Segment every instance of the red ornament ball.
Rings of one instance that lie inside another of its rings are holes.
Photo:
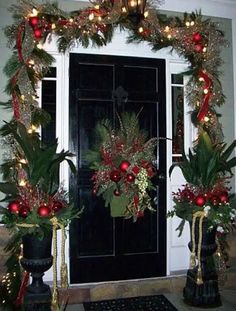
[[[93,188],[92,190],[92,194],[95,195],[97,194],[97,188]]]
[[[36,16],[32,17],[29,19],[29,24],[33,27],[37,26],[39,21],[39,18]]]
[[[42,37],[42,29],[38,28],[35,28],[34,31],[34,35],[36,39],[41,39]]]
[[[111,171],[110,175],[110,179],[115,182],[118,182],[121,178],[120,171],[118,170],[114,170],[112,171]]]
[[[16,201],[13,201],[9,203],[8,208],[9,211],[14,214],[18,214],[20,210],[20,202]]]
[[[57,212],[61,210],[64,206],[62,202],[60,201],[55,200],[54,202],[53,200],[52,206],[53,207],[51,207],[54,212]]]
[[[42,217],[48,217],[50,215],[51,211],[52,210],[48,207],[50,206],[45,205],[41,205],[41,207],[40,205],[37,211],[38,215]]]
[[[200,53],[201,52],[203,51],[203,46],[200,44],[196,44],[194,48],[195,48],[195,51]]]
[[[19,216],[24,217],[22,218],[26,218],[27,217],[29,212],[29,208],[27,206],[23,205],[22,205],[19,212]]]
[[[204,196],[200,195],[198,195],[195,199],[195,203],[196,205],[201,207],[202,206],[205,204],[206,200]]]
[[[127,174],[126,176],[126,180],[129,182],[133,182],[135,178],[136,177],[132,174]]]
[[[204,195],[206,199],[206,200],[210,200],[212,197],[212,193],[210,192],[206,192]]]
[[[119,167],[122,172],[126,172],[129,166],[130,166],[130,162],[125,160],[123,161],[122,161]]]
[[[222,192],[219,196],[219,198],[222,204],[223,203],[227,203],[229,200],[228,193],[226,192]]]
[[[138,166],[134,166],[132,169],[132,172],[136,175],[140,172],[140,168]]]
[[[142,33],[140,33],[144,36],[149,36],[151,32],[149,29],[144,29]]]
[[[193,35],[193,39],[192,37],[193,41],[193,42],[197,43],[201,41],[202,39],[202,37],[200,33],[196,33],[194,34]]]
[[[115,196],[120,196],[121,194],[119,190],[117,189],[115,189],[114,192],[113,192]]]
[[[144,212],[142,211],[138,211],[136,215],[138,219],[139,218],[144,217]]]
[[[154,176],[155,174],[155,168],[151,165],[149,165],[146,170],[147,170],[148,177],[150,177],[150,178]]]
[[[218,197],[219,196],[213,195],[210,200],[213,205],[216,206],[218,205],[220,201]]]

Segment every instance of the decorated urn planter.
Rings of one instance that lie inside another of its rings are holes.
[[[32,283],[24,290],[27,283],[24,278],[16,301],[17,306],[24,301],[27,304],[41,302],[49,302],[51,298],[50,287],[43,282],[43,275],[53,264],[53,274],[56,279],[56,250],[57,246],[56,233],[58,229],[62,229],[62,244],[61,246],[63,256],[65,251],[65,228],[74,217],[78,217],[78,213],[68,201],[68,196],[66,192],[59,183],[59,172],[60,164],[64,161],[68,162],[73,172],[75,172],[75,168],[70,159],[72,153],[65,151],[57,152],[58,143],[47,145],[42,142],[38,134],[29,132],[25,126],[21,123],[16,121],[11,121],[10,123],[6,123],[1,130],[7,137],[14,137],[14,161],[10,160],[2,164],[1,168],[8,181],[0,183],[0,191],[4,193],[7,206],[1,209],[2,217],[2,221],[14,236],[11,238],[19,243],[12,247],[17,250],[17,245],[23,245],[20,263],[23,269],[32,275]],[[67,272],[67,268],[65,263],[65,259],[62,255],[63,286],[68,287]],[[52,303],[57,304],[57,283],[55,278],[53,284]]]
[[[203,130],[201,130],[192,152],[190,149],[188,156],[183,152],[183,162],[173,165],[170,169],[170,174],[176,165],[179,166],[186,180],[187,184],[173,194],[174,207],[168,214],[169,217],[177,216],[182,219],[178,228],[180,236],[187,220],[190,224],[191,240],[189,244],[189,248],[191,252],[190,261],[190,268],[187,273],[187,277],[186,284],[183,291],[184,301],[190,305],[206,307],[219,306],[221,303],[218,285],[218,277],[213,256],[217,249],[216,234],[225,234],[236,216],[235,203],[234,195],[230,194],[229,179],[232,175],[231,168],[235,166],[236,162],[236,158],[229,158],[236,145],[235,140],[227,149],[225,144],[212,142],[208,134]]]
[[[193,221],[190,222],[191,240],[189,244],[189,248],[191,252],[190,263],[190,270],[188,268],[186,284],[183,291],[184,301],[188,304],[195,306],[215,307],[221,305],[221,302],[218,285],[218,277],[215,265],[214,256],[213,256],[217,249],[216,236],[216,227],[215,227],[209,231],[208,221],[204,214],[200,213],[196,213],[193,218]]]

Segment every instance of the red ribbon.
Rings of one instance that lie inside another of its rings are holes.
[[[26,288],[28,284],[29,280],[29,272],[25,271],[23,274],[23,276],[20,288],[15,302],[15,306],[20,307],[18,306],[22,305],[24,296],[25,294]]]
[[[14,118],[17,120],[19,120],[20,116],[20,112],[19,105],[18,97],[15,91],[13,91],[12,96],[12,102],[13,106]]]
[[[208,91],[204,96],[203,100],[202,105],[197,116],[197,118],[199,122],[203,120],[207,113],[209,109],[209,102],[211,95],[210,88],[212,84],[212,80],[209,77],[206,72],[202,71],[200,71],[199,74],[199,79],[203,79],[204,83],[204,89],[206,89]]]
[[[16,44],[18,55],[20,62],[24,63],[24,60],[22,50],[22,35],[25,29],[25,24],[23,23],[25,22],[21,23],[21,25],[19,25],[17,33]]]

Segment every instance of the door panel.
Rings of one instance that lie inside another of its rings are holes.
[[[153,197],[160,193],[157,197],[158,205],[157,212],[146,211],[145,216],[134,223],[132,219],[125,220],[121,218],[111,218],[109,209],[104,206],[104,201],[99,197],[92,195],[91,171],[85,158],[86,153],[94,144],[96,139],[94,130],[97,122],[108,117],[115,125],[116,119],[116,112],[131,111],[138,113],[142,109],[139,120],[141,127],[147,131],[150,137],[160,135],[165,137],[165,60],[158,60],[137,58],[75,54],[70,54],[70,138],[71,144],[70,148],[77,156],[78,176],[70,180],[70,191],[74,194],[75,204],[79,209],[85,207],[81,219],[74,221],[70,228],[70,275],[71,283],[78,283],[161,276],[166,274],[166,181],[156,179],[156,189],[153,193]],[[157,153],[157,159],[159,170],[166,174],[165,141],[160,141]]]

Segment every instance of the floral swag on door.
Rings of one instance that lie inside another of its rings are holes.
[[[119,217],[123,216],[127,218],[133,217],[134,221],[143,216],[146,209],[153,211],[153,201],[150,194],[151,190],[156,190],[152,182],[152,178],[156,173],[156,169],[154,165],[156,158],[154,153],[157,143],[157,138],[153,138],[147,139],[147,133],[141,130],[139,125],[138,116],[133,113],[126,113],[118,117],[119,126],[114,129],[108,119],[104,120],[96,126],[96,136],[99,145],[94,146],[94,149],[88,151],[87,159],[91,164],[91,168],[96,171],[92,177],[93,183],[93,194],[101,195],[105,201],[105,206],[110,206],[111,212],[111,216],[115,217]]]

